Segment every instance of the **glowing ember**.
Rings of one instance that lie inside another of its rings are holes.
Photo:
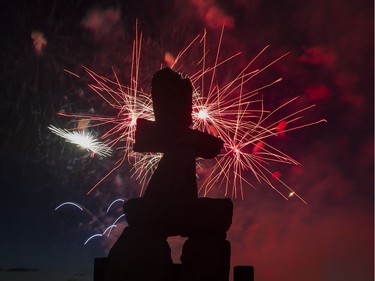
[[[33,31],[31,35],[31,38],[33,42],[33,47],[36,54],[38,56],[42,55],[43,50],[47,45],[47,41],[42,32],[37,31]]]
[[[198,115],[197,115],[199,119],[207,119],[209,116],[207,110],[203,109],[201,109],[198,113]]]
[[[233,146],[229,148],[233,151],[231,152],[235,153],[237,156],[240,152],[240,151],[238,147],[237,146]]]

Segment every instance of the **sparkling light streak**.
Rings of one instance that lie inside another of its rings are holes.
[[[118,226],[114,224],[112,225],[111,225],[105,229],[102,235],[103,235],[107,234],[105,233],[108,232],[107,236],[108,238],[112,229],[117,227]]]
[[[91,236],[84,242],[84,246],[85,245],[92,239],[96,237],[101,237],[104,235],[102,234],[95,234]]]
[[[115,203],[120,202],[124,203],[126,201],[123,199],[117,199],[113,201],[109,206],[106,211],[108,213],[110,209]]]
[[[157,166],[157,165],[162,157],[162,153],[134,153],[131,155],[134,155],[134,159],[136,159],[132,168],[132,177],[133,177],[139,182],[141,187],[140,194],[143,194],[144,190],[147,185],[150,178],[155,170]]]
[[[61,204],[55,208],[55,211],[62,207],[63,206],[67,205],[71,205],[76,207],[82,211],[83,211],[83,206],[82,208],[79,204],[72,202],[65,202]]]
[[[102,142],[95,138],[93,134],[84,130],[69,131],[66,129],[62,129],[52,126],[47,127],[55,134],[63,138],[68,142],[75,144],[80,147],[100,156],[105,157],[111,155],[112,150],[108,145]]]
[[[90,236],[84,243],[85,246],[91,239],[92,239],[96,237],[102,237],[104,236],[109,237],[113,228],[117,228],[117,224],[119,221],[121,219],[125,217],[125,214],[121,214],[114,222],[114,223],[109,226],[101,233],[97,233]]]
[[[76,207],[77,208],[82,211],[84,211],[90,216],[92,224],[93,223],[98,223],[99,221],[98,217],[96,216],[89,210],[80,204],[74,202],[68,201],[61,204],[55,208],[55,211],[59,210],[60,208],[67,205],[71,205]]]

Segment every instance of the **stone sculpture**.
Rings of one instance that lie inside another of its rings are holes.
[[[232,222],[233,205],[230,199],[198,198],[196,178],[196,157],[212,158],[219,154],[223,144],[219,138],[200,131],[191,129],[192,117],[192,86],[189,79],[183,79],[180,75],[169,68],[165,68],[155,73],[152,80],[152,96],[155,121],[137,119],[137,128],[133,150],[139,152],[161,152],[163,156],[148,184],[147,189],[143,197],[127,200],[124,205],[124,210],[128,225],[109,253],[106,280],[111,281],[225,281],[229,281],[230,259],[230,243],[226,239],[226,234]],[[180,271],[178,275],[174,274],[170,248],[167,241],[168,237],[177,235],[188,237],[182,250]]]

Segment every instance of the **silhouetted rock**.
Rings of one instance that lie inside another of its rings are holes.
[[[233,277],[234,281],[254,281],[254,267],[252,266],[245,266],[241,265],[243,266],[235,266],[233,269]]]
[[[93,281],[105,281],[107,268],[108,266],[108,258],[106,257],[103,257],[99,258],[95,258],[94,261],[94,277]]]

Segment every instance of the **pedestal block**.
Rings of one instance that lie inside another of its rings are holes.
[[[106,281],[144,281],[148,280],[159,281],[170,281],[175,274],[169,246],[166,240],[170,236],[180,235],[188,238],[183,247],[180,272],[177,280],[184,281],[228,281],[230,264],[230,244],[226,239],[226,232],[230,227],[232,220],[233,205],[230,199],[220,199],[202,198],[185,200],[179,199],[173,200],[142,198],[128,200],[124,205],[124,212],[129,225],[124,231],[109,253]]]

